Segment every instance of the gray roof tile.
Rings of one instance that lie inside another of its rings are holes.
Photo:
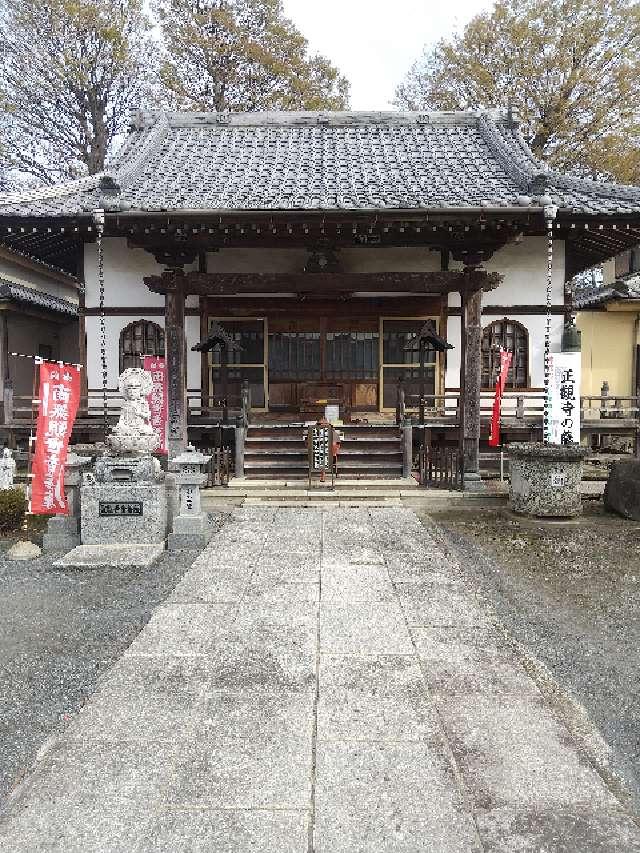
[[[119,195],[110,197],[100,188],[101,174],[47,189],[0,195],[0,216],[80,216],[97,208],[152,211],[248,210],[354,210],[537,207],[550,197],[560,208],[586,214],[640,213],[640,189],[580,179],[558,174],[536,160],[525,144],[516,125],[504,114],[492,112],[440,113],[272,113],[238,114],[138,112],[121,152],[110,162],[106,172],[120,187]]]
[[[60,314],[66,314],[73,317],[78,317],[78,305],[59,297],[25,286],[4,278],[0,277],[0,299],[13,301],[30,305]]]
[[[623,300],[640,300],[640,272],[634,272],[620,278],[610,285],[604,286],[593,286],[579,289],[576,293],[576,307],[580,309],[597,307],[608,302]]]

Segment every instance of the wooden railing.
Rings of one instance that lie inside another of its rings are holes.
[[[459,421],[460,394],[456,390],[437,395],[410,395],[403,392],[398,397],[396,408],[396,422],[401,423],[404,418],[410,415],[417,417],[417,423],[423,423],[432,420],[451,419],[455,422]],[[519,393],[505,393],[502,400],[502,419],[510,419],[524,423],[542,421],[544,406],[544,396],[542,390]],[[482,391],[480,397],[480,413],[482,419],[491,419],[494,396],[494,391]]]
[[[203,448],[202,452],[212,457],[204,469],[207,475],[205,487],[210,488],[221,486],[228,486],[232,468],[232,450],[228,447],[216,447],[214,448]]]
[[[418,472],[420,485],[427,488],[437,488],[455,490],[462,490],[464,486],[464,457],[459,447],[443,445],[421,445],[419,453],[419,467]]]

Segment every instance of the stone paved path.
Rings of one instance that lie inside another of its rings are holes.
[[[458,564],[407,509],[285,509],[257,508],[237,510],[231,523],[218,534],[69,727],[43,750],[33,774],[16,792],[0,821],[0,851],[166,853],[388,853],[492,851],[640,851],[640,832],[575,744],[503,641]]]

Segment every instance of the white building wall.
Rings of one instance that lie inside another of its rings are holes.
[[[104,242],[105,262],[105,306],[141,310],[106,318],[108,386],[115,389],[118,375],[118,345],[120,332],[127,324],[140,319],[150,319],[163,326],[164,297],[149,291],[143,283],[144,276],[161,273],[163,268],[147,251],[128,248],[123,238],[106,238]],[[484,267],[489,271],[498,271],[504,278],[502,285],[482,297],[485,308],[546,304],[547,241],[545,237],[531,237],[500,249]],[[440,253],[420,248],[389,248],[355,247],[339,253],[344,271],[374,272],[395,271],[416,272],[438,270],[440,266]],[[306,250],[269,249],[259,250],[227,249],[207,255],[207,269],[212,272],[301,272],[308,258]],[[482,315],[483,327],[507,314],[522,323],[529,331],[529,360],[531,385],[538,388],[543,382],[544,315],[522,314],[503,310]],[[89,388],[100,388],[101,378],[98,317],[86,317]],[[198,316],[186,316],[188,387],[195,390],[200,387],[200,356],[190,350],[200,337],[200,325]],[[447,355],[446,388],[459,387],[460,347],[460,317],[449,316],[447,335],[454,348]],[[85,246],[86,307],[97,308],[99,303],[96,248],[95,243]],[[564,298],[564,243],[557,240],[554,244],[554,264],[552,301],[555,306],[562,305]],[[560,348],[563,321],[561,315],[553,315],[551,344],[553,352]],[[459,294],[451,293],[448,306],[455,308],[460,306]],[[197,309],[198,297],[188,297],[187,308]],[[145,316],[144,308],[156,309]],[[454,263],[452,269],[463,265]]]
[[[107,382],[110,389],[116,389],[119,370],[119,341],[121,330],[131,323],[142,319],[151,320],[164,327],[164,297],[149,291],[143,280],[145,276],[162,274],[163,266],[157,263],[151,254],[143,250],[129,248],[123,238],[106,238],[104,242],[105,308],[129,308],[141,310],[105,317],[105,332],[107,356]],[[89,315],[86,319],[87,349],[87,369],[89,389],[100,389],[102,385],[100,342],[100,317]],[[187,381],[189,389],[200,389],[200,354],[191,352],[191,347],[200,340],[200,325],[199,316],[186,316],[185,327],[187,346]],[[86,292],[85,303],[87,308],[99,308],[99,288],[97,264],[97,248],[95,244],[86,244],[85,249],[85,280]],[[186,299],[186,309],[197,309],[199,305],[198,297],[191,296]],[[155,309],[146,314],[144,309]]]
[[[131,323],[143,319],[151,320],[164,328],[164,316],[158,315],[143,317],[139,313],[105,317],[105,333],[107,357],[107,382],[109,390],[117,388],[119,369],[119,341],[121,330]],[[91,316],[86,318],[88,383],[90,389],[102,389],[101,349],[100,344],[100,317]],[[187,385],[189,390],[199,390],[201,383],[201,358],[199,353],[191,351],[191,347],[200,340],[200,316],[189,315],[185,319],[185,328],[187,347]]]
[[[524,314],[517,312],[508,312],[510,307],[538,305],[546,306],[547,264],[547,240],[543,237],[530,237],[517,244],[507,246],[497,252],[484,266],[488,271],[495,271],[504,276],[503,282],[494,290],[483,294],[483,309],[482,323],[483,329],[495,320],[508,316],[524,325],[529,333],[529,370],[531,387],[542,387],[544,380],[544,352],[545,316],[540,314]],[[447,366],[445,378],[446,388],[459,388],[461,317],[449,316],[447,328],[447,339],[455,348],[447,353]],[[552,305],[557,307],[564,303],[565,254],[563,241],[554,241],[552,292]],[[551,352],[560,351],[563,326],[563,315],[553,314],[551,329]],[[449,294],[449,308],[460,308],[460,299],[458,294]],[[490,312],[491,306],[499,306],[505,310]]]
[[[532,388],[542,388],[544,381],[544,339],[546,319],[544,315],[519,314],[512,317],[528,329],[529,337],[529,375]],[[447,389],[459,387],[460,352],[460,336],[461,318],[456,316],[448,318],[447,333],[447,340],[455,348],[447,353],[447,366],[445,380]],[[552,315],[551,332],[551,351],[556,352],[560,351],[563,326],[563,317],[559,315]],[[485,329],[494,320],[503,319],[504,313],[482,315],[482,325]]]

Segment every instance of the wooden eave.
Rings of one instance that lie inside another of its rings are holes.
[[[275,211],[173,212],[106,211],[105,235],[125,237],[131,247],[142,248],[155,254],[177,249],[186,257],[196,258],[199,253],[227,248],[316,248],[324,244],[333,247],[417,247],[449,251],[453,257],[470,263],[485,260],[517,236],[545,236],[547,227],[540,208],[519,208],[440,210]],[[640,217],[623,214],[591,216],[560,210],[554,224],[554,237],[566,242],[566,278],[640,243]],[[0,239],[10,247],[55,265],[66,266],[80,252],[83,243],[96,241],[96,228],[91,213],[77,217],[28,219],[0,216]]]
[[[465,269],[460,271],[437,271],[418,273],[293,273],[249,273],[245,274],[168,271],[159,276],[148,276],[144,278],[145,285],[153,292],[160,294],[181,290],[186,295],[210,296],[240,294],[297,294],[338,295],[358,293],[392,293],[437,294],[462,291],[466,292],[487,291],[495,289],[503,278],[498,274],[479,269]]]

